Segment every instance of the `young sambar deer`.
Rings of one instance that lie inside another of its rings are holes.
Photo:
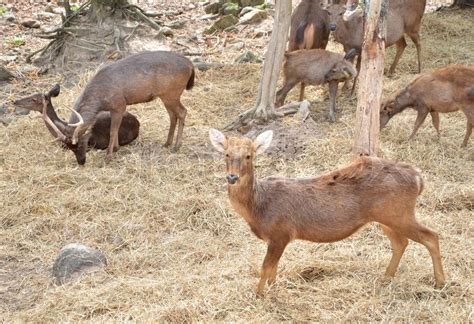
[[[437,287],[442,287],[445,282],[437,234],[419,223],[415,217],[415,208],[417,196],[423,191],[423,182],[419,172],[409,165],[370,157],[361,157],[350,164],[320,177],[298,179],[279,177],[257,179],[254,173],[254,161],[256,156],[264,152],[270,145],[273,133],[269,131],[262,133],[253,141],[247,138],[227,138],[219,131],[211,129],[209,133],[211,142],[217,151],[224,153],[227,169],[228,194],[231,203],[236,212],[245,219],[256,236],[267,242],[268,246],[257,288],[257,296],[263,295],[266,282],[273,283],[276,277],[278,263],[288,243],[296,239],[322,243],[339,241],[353,234],[360,228],[370,222],[378,222],[391,242],[393,253],[385,274],[390,277],[394,276],[409,239],[423,244],[431,254]]]
[[[405,110],[408,106],[414,108],[417,112],[417,116],[414,127],[409,139],[413,138],[429,113],[430,113],[433,125],[439,135],[439,113],[445,113],[454,112],[460,110],[465,114],[467,120],[465,136],[462,145],[463,147],[467,146],[474,124],[474,67],[458,65],[453,65],[433,71],[419,76],[398,93],[395,98],[382,103],[380,111],[380,128],[384,128],[391,118]]]
[[[58,137],[53,127],[48,123],[48,119],[56,125],[63,125],[59,127],[65,128],[68,123],[59,118],[52,103],[52,97],[57,97],[60,92],[60,87],[57,83],[48,93],[37,93],[14,101],[14,105],[22,108],[36,111],[42,113],[47,128],[54,137]],[[88,142],[88,147],[96,149],[107,149],[110,138],[110,132],[111,120],[110,113],[106,111],[100,111],[96,117],[95,122],[91,128],[90,135]],[[119,130],[118,138],[120,146],[127,145],[136,139],[139,134],[140,123],[136,117],[130,113],[126,112],[123,117]],[[82,161],[85,157],[81,151],[77,149],[77,146],[67,145],[70,143],[64,143],[65,147],[71,149],[76,156],[77,161]]]
[[[74,105],[74,109],[68,125],[57,124],[49,120],[49,124],[68,147],[75,147],[85,157],[77,162],[81,165],[86,163],[86,150],[90,134],[89,129],[93,126],[100,111],[109,111],[111,117],[110,138],[107,150],[106,161],[110,161],[113,153],[119,147],[118,133],[127,105],[149,102],[159,97],[162,101],[170,117],[170,126],[167,141],[163,146],[167,147],[172,144],[176,126],[178,124],[176,143],[172,151],[177,151],[181,144],[185,119],[187,111],[180,101],[181,95],[185,89],[189,90],[193,87],[195,74],[193,65],[190,60],[179,54],[165,51],[154,51],[135,54],[105,66],[98,71],[88,83]]]

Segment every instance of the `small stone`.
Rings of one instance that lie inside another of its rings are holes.
[[[28,115],[30,112],[30,110],[28,109],[16,107],[14,113],[17,115]]]
[[[1,20],[5,23],[15,23],[17,20],[14,14],[10,12],[6,12],[1,18]]]
[[[240,18],[239,23],[242,24],[252,24],[257,23],[267,18],[267,13],[265,10],[255,9],[251,10],[253,11],[248,12]]]
[[[238,18],[233,15],[227,15],[223,16],[214,23],[211,27],[204,31],[205,34],[210,34],[216,31],[221,31],[229,27],[234,25],[238,22]]]
[[[261,63],[262,61],[253,53],[249,51],[246,51],[245,53],[238,57],[235,61],[235,63],[239,64],[248,63]]]
[[[41,20],[50,20],[56,17],[57,16],[53,13],[45,12],[41,12],[36,14],[37,18]]]
[[[167,23],[167,27],[174,29],[180,29],[184,27],[186,23],[186,21],[184,20],[176,20],[178,21],[174,21],[168,24]]]
[[[28,19],[30,20],[25,20],[21,22],[21,25],[28,28],[40,28],[40,23],[36,20]]]
[[[191,10],[196,9],[196,6],[194,4],[190,3],[188,6],[188,9]]]
[[[18,68],[20,73],[24,74],[28,74],[34,72],[35,72],[39,69],[38,68],[34,66],[29,64],[24,64],[26,65],[22,65]]]
[[[174,34],[173,30],[171,28],[167,27],[163,27],[162,26],[161,31],[163,34],[163,35],[168,36],[173,36]]]
[[[208,14],[216,14],[219,12],[220,8],[220,6],[219,1],[212,1],[212,2],[205,6],[204,9],[205,13]]]
[[[241,16],[242,16],[249,12],[253,10],[255,8],[249,7],[245,7],[241,10],[240,15]]]
[[[244,45],[245,46],[244,42],[237,42],[235,43],[230,45],[229,48],[230,49],[239,51],[239,50],[243,49]]]
[[[86,246],[85,245],[73,243],[74,244],[69,244],[62,248],[58,255],[54,263],[52,271],[56,284],[61,285],[65,283],[79,279],[81,275],[98,271],[104,268],[107,264],[105,256],[99,251]]]
[[[14,75],[5,68],[6,67],[0,66],[0,81],[8,81],[13,79],[14,77]]]
[[[61,8],[54,8],[52,12],[53,14],[60,15],[65,15],[65,9]]]

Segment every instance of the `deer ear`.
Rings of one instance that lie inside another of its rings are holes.
[[[262,153],[270,146],[272,140],[273,134],[273,130],[269,130],[264,132],[257,137],[254,142],[254,146],[256,154],[257,155],[261,154]]]
[[[215,129],[211,128],[209,131],[209,136],[211,144],[213,145],[216,150],[222,153],[224,153],[227,147],[227,140],[224,134],[223,134],[219,131]]]
[[[57,97],[59,95],[60,91],[60,86],[61,85],[57,84],[48,92],[47,97]]]

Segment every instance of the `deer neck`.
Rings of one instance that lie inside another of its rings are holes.
[[[256,193],[258,184],[256,179],[254,178],[253,169],[251,174],[243,180],[241,179],[238,184],[232,185],[228,185],[228,193],[230,201],[233,207],[238,214],[243,217],[252,228],[256,227],[257,219],[256,212]]]

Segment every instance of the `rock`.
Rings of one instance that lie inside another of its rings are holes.
[[[244,45],[245,45],[244,42],[237,42],[235,43],[230,45],[229,48],[230,49],[239,51],[239,50],[243,49]]]
[[[0,81],[8,81],[13,79],[14,77],[14,75],[5,68],[6,67],[0,66]]]
[[[236,24],[238,22],[238,18],[233,15],[225,15],[220,18],[209,28],[204,31],[205,34],[210,34],[215,32],[216,31],[221,31]]]
[[[246,6],[254,7],[258,5],[261,5],[265,3],[265,0],[240,0],[242,7],[248,7]]]
[[[239,64],[248,63],[261,63],[262,61],[262,60],[258,58],[255,54],[249,51],[246,51],[245,53],[238,57],[235,61],[235,63]]]
[[[36,17],[41,20],[50,20],[56,17],[56,14],[47,12],[41,12],[36,14]]]
[[[17,56],[15,55],[4,55],[0,56],[0,63],[5,63],[3,64],[15,61],[17,58]]]
[[[7,126],[16,119],[15,118],[12,114],[6,114],[4,115],[0,115],[0,123],[4,125],[5,126]]]
[[[174,21],[166,25],[170,28],[175,29],[180,29],[184,27],[186,23],[186,20],[176,20],[178,21]]]
[[[188,9],[191,10],[196,9],[196,6],[194,4],[190,3],[188,6]]]
[[[62,248],[57,257],[54,263],[52,271],[56,284],[61,285],[65,283],[79,279],[81,275],[98,271],[105,267],[107,263],[105,256],[99,251],[80,244],[72,243],[74,244],[69,244]]]
[[[242,8],[242,9],[240,13],[240,16],[242,16],[249,12],[253,10],[255,8],[249,7],[246,7]]]
[[[57,15],[65,15],[65,9],[61,8],[54,8],[52,12],[53,13]]]
[[[54,9],[58,8],[57,6],[52,3],[48,3],[46,6],[46,8],[44,10],[45,12],[54,13]]]
[[[163,27],[162,26],[161,31],[163,34],[163,35],[168,36],[173,36],[174,34],[173,30],[171,28],[167,27]]]
[[[22,74],[28,74],[34,72],[38,70],[38,68],[33,65],[29,64],[23,64],[25,65],[21,65],[18,69]]]
[[[204,15],[198,18],[201,20],[212,20],[217,18],[218,16],[219,18],[219,14],[208,14]]]
[[[4,23],[2,24],[16,23],[17,20],[13,13],[9,12],[7,12],[3,14],[4,15],[0,17],[0,22]]]
[[[200,62],[195,62],[193,64],[195,68],[201,71],[205,71],[213,68],[217,68],[224,67],[225,65],[220,63],[216,63]]]
[[[239,21],[240,24],[250,24],[257,23],[267,18],[267,12],[264,10],[257,9],[253,9],[249,12],[248,12],[241,17]]]
[[[221,11],[225,15],[232,14],[230,15],[238,16],[239,13],[241,8],[240,7],[239,5],[235,3],[230,2],[224,4]]]
[[[219,1],[215,0],[213,1],[204,7],[204,10],[206,14],[216,14],[218,13],[220,9],[220,5]]]
[[[5,115],[8,111],[6,107],[7,106],[3,104],[1,105],[0,106],[0,116]]]
[[[16,107],[14,113],[17,115],[28,115],[30,112],[30,110],[22,108]]]
[[[21,25],[28,28],[40,28],[40,24],[37,20],[29,19],[21,22]]]

